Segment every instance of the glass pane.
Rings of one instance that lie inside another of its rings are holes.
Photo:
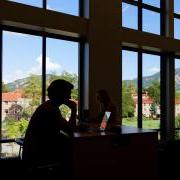
[[[178,0],[174,0],[174,12],[178,14],[180,14],[180,1]]]
[[[157,7],[161,8],[160,7],[160,0],[143,0],[142,2],[146,4],[151,5]]]
[[[2,123],[2,138],[15,138],[24,137],[25,132],[30,118],[32,114],[35,109],[41,102],[41,80],[42,76],[41,73],[41,69],[42,63],[41,58],[42,38],[25,34],[3,31],[3,74],[2,105],[2,115],[1,119]]]
[[[175,59],[175,126],[176,128],[180,128],[180,80],[179,82],[180,78],[179,80],[180,72],[180,59]],[[180,130],[177,130],[175,134],[176,139],[178,138],[179,140],[180,136]]]
[[[143,9],[143,31],[152,33],[160,35],[160,14],[149,10]]]
[[[79,14],[79,0],[67,0],[69,1],[65,0],[47,0],[47,9],[56,11],[65,13],[78,16]]]
[[[16,2],[24,4],[33,6],[38,7],[42,7],[42,1],[44,0],[7,0],[9,1]]]
[[[74,85],[74,89],[72,92],[72,99],[78,101],[78,44],[77,42],[73,42],[48,38],[47,39],[47,50],[46,65],[46,69],[47,73],[46,75],[47,83],[46,81],[47,88],[50,83],[51,82],[56,79],[64,79],[70,82]],[[60,108],[63,113],[61,114],[65,117],[64,118],[68,119],[70,111],[68,110],[70,109],[65,106],[61,106]]]
[[[138,68],[137,62],[138,58],[137,56],[137,52],[127,51],[123,50],[122,53],[122,115],[123,119],[122,120],[122,124],[125,125],[137,127],[137,110],[138,106],[137,87],[137,66]]]
[[[179,31],[180,27],[180,19],[175,18],[174,21],[174,38],[179,39],[180,39],[180,29]]]
[[[143,128],[154,129],[159,129],[160,127],[160,56],[152,55],[143,53],[143,80],[142,84],[143,86],[142,103],[143,101],[142,108],[143,124]]]
[[[125,27],[134,29],[138,29],[138,9],[137,7],[126,3],[122,3],[122,26]]]

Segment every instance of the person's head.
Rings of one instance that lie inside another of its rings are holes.
[[[97,93],[97,99],[100,103],[107,104],[110,102],[110,98],[106,90],[102,89],[100,90],[98,90]]]
[[[65,102],[66,101],[71,98],[71,90],[72,90],[74,86],[69,82],[65,80],[61,79],[57,79],[57,80],[52,81],[48,88],[47,87],[48,95],[49,99],[60,105],[60,104]]]

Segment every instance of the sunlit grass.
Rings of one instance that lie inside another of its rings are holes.
[[[143,128],[148,129],[159,129],[160,125],[160,121],[159,119],[145,118],[143,120]],[[123,118],[122,124],[125,125],[130,126],[137,127],[137,118],[135,117],[131,117],[133,118]]]

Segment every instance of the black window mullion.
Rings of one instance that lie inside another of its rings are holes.
[[[1,80],[0,87],[0,103],[1,101],[0,106],[0,120],[1,118],[0,127],[0,139],[2,139],[2,60],[3,48],[2,44],[3,46],[3,34],[2,27],[0,27],[0,82]],[[1,144],[0,146],[0,154],[1,152]]]
[[[122,2],[127,3],[133,5],[138,6],[138,2],[130,0],[122,0]]]
[[[162,9],[157,7],[152,6],[147,4],[142,3],[142,8],[152,11],[160,13],[162,12]]]
[[[43,0],[43,9],[46,9],[47,7],[47,0]]]
[[[180,14],[174,13],[174,18],[180,19]]]
[[[142,128],[142,52],[141,49],[138,53],[138,117],[137,124],[138,128]]]
[[[166,19],[165,21],[166,16],[165,18],[166,11],[166,7],[165,3],[167,3],[163,0],[161,0],[160,4],[161,2],[161,7],[162,11],[160,15],[160,35],[165,36],[166,32],[166,25],[165,23]]]
[[[42,42],[42,102],[45,102],[46,98],[46,36],[44,32],[43,31]],[[46,9],[47,5],[47,0],[43,0],[43,9]]]
[[[0,122],[1,120],[0,125],[0,141],[2,138],[2,60],[3,48],[2,44],[3,46],[3,31],[1,26],[0,29],[0,82],[1,80],[0,87]],[[0,142],[0,156],[1,158],[2,147]]]
[[[138,30],[142,31],[142,14],[143,16],[142,11],[142,0],[137,1],[139,2],[138,11]]]
[[[42,102],[45,102],[46,98],[46,37],[43,33],[42,42]]]
[[[79,15],[80,17],[84,17],[84,0],[79,0]]]

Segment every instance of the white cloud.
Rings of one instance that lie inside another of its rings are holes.
[[[13,74],[9,74],[5,76],[4,74],[5,78],[3,78],[3,82],[6,83],[12,82],[18,79],[20,79],[24,78],[28,76],[29,75],[21,70],[16,70]]]
[[[61,69],[61,65],[54,62],[53,61],[51,58],[47,57],[46,58],[46,71],[49,72],[55,71]],[[34,67],[31,69],[30,73],[37,74],[41,74],[42,64],[42,56],[41,54],[38,58],[37,56],[36,62],[38,63],[36,67]]]
[[[48,57],[47,56],[46,61],[47,71],[51,71],[60,69],[61,67],[61,65],[53,62],[54,61],[50,61],[52,60]]]
[[[12,82],[18,79],[21,79],[27,77],[31,74],[35,74],[38,75],[42,74],[42,55],[40,55],[40,56],[36,58],[36,61],[37,65],[33,67],[28,71],[23,71],[19,69],[17,69],[17,70],[13,72],[15,73],[3,75],[4,76],[3,81],[6,83]],[[46,58],[46,69],[47,73],[55,72],[56,74],[56,71],[61,69],[61,65],[54,62],[53,61],[51,58],[47,57]]]
[[[123,9],[122,7],[122,11],[123,13],[127,11],[130,6],[128,5],[126,5]]]
[[[156,67],[151,67],[153,68],[149,69],[149,72],[154,73],[160,72],[160,68]]]

